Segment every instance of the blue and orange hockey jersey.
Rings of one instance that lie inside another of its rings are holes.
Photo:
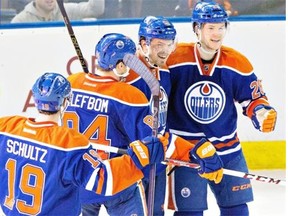
[[[143,57],[139,56],[139,59],[146,65],[159,81],[160,86],[159,105],[159,131],[162,135],[166,129],[167,118],[168,104],[168,97],[170,93],[171,88],[170,79],[170,73],[168,69],[166,68],[161,68],[161,70],[158,68],[149,67],[149,65]],[[152,101],[151,92],[148,86],[144,80],[134,71],[130,69],[130,73],[126,79],[126,82],[132,85],[141,90],[150,101],[150,104]]]
[[[0,118],[0,199],[0,206],[5,215],[80,215],[79,187],[96,192],[101,195],[109,196],[119,192],[133,184],[143,177],[142,172],[136,168],[130,157],[126,155],[112,160],[101,162],[95,151],[91,147],[87,138],[81,134],[72,129],[60,127],[54,122],[42,122],[36,123],[33,119],[17,116]]]
[[[134,87],[125,83],[116,80],[110,77],[103,77],[91,74],[86,74],[83,72],[75,74],[68,77],[72,87],[72,99],[64,114],[63,122],[64,126],[75,129],[86,136],[92,144],[94,143],[121,148],[127,148],[132,141],[145,138],[147,136],[152,134],[151,129],[151,112],[148,100],[143,93]],[[102,159],[110,158],[118,155],[112,153],[110,156],[108,152],[105,156],[103,151],[101,154]]]
[[[107,76],[105,77],[92,74],[87,74],[81,72],[68,77],[72,87],[72,99],[64,114],[63,121],[64,125],[75,129],[87,137],[91,143],[94,143],[126,149],[131,141],[142,139],[152,134],[151,126],[153,122],[149,102],[143,93],[136,88],[132,86]],[[96,195],[88,191],[81,190],[81,203],[102,202],[116,197],[105,197]],[[101,151],[98,152],[102,159],[117,157],[118,154]],[[115,196],[121,196],[120,193]]]
[[[170,131],[188,140],[198,140],[204,137],[208,138],[214,145],[224,162],[240,152],[241,148],[237,134],[237,112],[234,102],[240,103],[243,109],[243,114],[251,117],[253,108],[259,104],[269,104],[261,85],[261,81],[255,76],[251,63],[240,53],[230,48],[223,46],[217,53],[213,62],[208,64],[202,63],[197,49],[194,43],[184,43],[178,45],[176,51],[172,53],[167,61],[167,65],[169,69],[171,78],[171,91],[169,99],[168,116],[168,123]]]

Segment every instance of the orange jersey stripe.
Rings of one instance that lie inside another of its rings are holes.
[[[137,104],[144,104],[148,103],[146,96],[139,90],[135,87],[123,82],[120,82],[110,77],[104,77],[96,76],[92,74],[86,74],[82,72],[82,73],[73,74],[67,78],[71,83],[73,89],[78,89],[85,90],[93,92],[97,92],[99,94],[125,101],[125,102]],[[118,90],[121,89],[121,91]]]
[[[215,145],[214,145],[217,150],[218,148],[218,150],[225,147],[229,147],[233,145],[238,142],[239,142],[239,140],[237,136],[236,139],[230,141],[226,143],[219,143]]]
[[[99,171],[99,177],[100,177],[98,182],[96,192],[97,194],[101,194],[103,188],[104,182],[104,178],[106,180],[104,176],[104,170],[102,169],[100,170]]]
[[[29,119],[19,116],[12,118],[6,118],[6,130],[13,134],[18,135],[45,143],[49,143],[49,145],[65,149],[74,148],[77,146],[77,148],[82,147],[87,147],[89,144],[89,142],[85,136],[72,129],[60,127],[54,122],[48,122],[50,121],[38,123],[33,121],[35,120],[31,118]],[[53,134],[53,136],[47,136],[47,134]],[[43,125],[47,126],[44,129]]]

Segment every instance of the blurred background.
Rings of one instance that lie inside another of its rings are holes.
[[[170,17],[191,16],[191,10],[196,2],[196,0],[105,0],[105,9],[104,14],[97,18],[99,19],[122,18],[135,18],[144,17],[148,15],[160,15]],[[216,0],[222,4],[231,16],[246,15],[284,15],[286,12],[285,0]],[[15,15],[24,9],[25,5],[26,5],[33,0],[1,0],[0,11],[0,23],[9,23]],[[87,2],[87,0],[64,0],[64,2],[78,3],[81,2]]]
[[[287,59],[286,54],[286,0],[215,0],[223,5],[230,16],[231,26],[225,40],[225,44],[238,50],[247,56],[254,66],[256,72],[263,82],[270,101],[279,113],[275,131],[266,135],[255,130],[249,119],[242,116],[239,105],[239,119],[238,132],[246,159],[251,173],[258,172],[264,176],[276,177],[286,179],[286,110],[286,70]],[[0,72],[1,76],[0,83],[0,116],[16,114],[30,116],[36,113],[30,90],[33,80],[44,71],[60,71],[64,76],[76,72],[81,71],[81,67],[63,21],[59,22],[17,23],[10,23],[14,16],[19,13],[32,1],[51,3],[57,0],[0,0]],[[95,18],[84,20],[75,20],[71,19],[76,36],[84,56],[88,63],[90,72],[95,70],[95,59],[94,55],[95,45],[102,35],[111,31],[126,34],[136,41],[138,37],[137,32],[140,19],[148,15],[171,17],[171,21],[175,24],[179,41],[193,41],[193,35],[191,25],[191,11],[197,0],[106,0],[103,14]],[[286,188],[255,182],[255,201],[251,205],[251,215],[272,216],[286,216],[285,209]],[[210,207],[205,216],[213,216],[217,214],[217,208]],[[99,0],[64,0],[65,3],[78,3]],[[167,216],[173,213],[168,212]]]

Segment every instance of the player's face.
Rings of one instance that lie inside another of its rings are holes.
[[[148,47],[148,56],[151,64],[153,65],[155,64],[159,66],[160,67],[164,66],[166,63],[166,61],[170,54],[174,51],[175,47],[175,43],[174,40],[167,40],[155,38],[150,41],[150,45]]]
[[[49,13],[50,12],[55,8],[56,4],[56,0],[37,0],[35,1],[36,3],[36,7],[46,13]]]
[[[200,34],[198,34],[200,38],[199,37],[202,47],[203,45],[205,49],[209,51],[217,51],[221,46],[226,33],[226,28],[225,23],[205,23],[200,30]]]

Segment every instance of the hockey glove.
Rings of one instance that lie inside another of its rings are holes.
[[[213,181],[217,184],[222,180],[223,174],[223,165],[222,161],[216,152],[215,148],[210,142],[203,138],[203,139],[200,140],[190,152],[190,161],[194,163],[196,162],[200,165],[200,169],[198,171],[199,175],[204,178],[209,179],[207,180]]]
[[[129,145],[130,147],[127,152],[128,154],[132,159],[134,163],[139,169],[143,169],[146,166],[150,164],[159,163],[164,160],[164,149],[162,144],[159,140],[158,138],[153,137],[149,136],[140,141],[138,140],[133,142]]]
[[[274,108],[270,107],[272,106],[263,105],[259,105],[254,108],[252,118],[251,116],[252,122],[255,128],[262,132],[270,132],[274,130],[276,122],[277,117],[277,113]]]

